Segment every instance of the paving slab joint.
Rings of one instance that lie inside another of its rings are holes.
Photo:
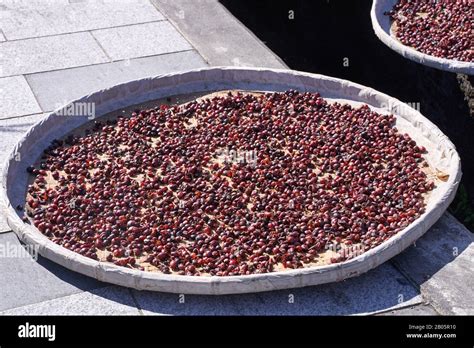
[[[128,289],[128,290],[133,301],[139,313],[139,315],[143,316],[144,315],[143,311],[136,298],[134,292],[133,294],[133,289],[129,288]]]
[[[206,64],[210,65],[210,64],[207,58],[202,55],[195,46],[194,44],[188,37],[180,28],[177,24],[168,14],[164,9],[165,8],[160,8],[161,6],[155,1],[150,1],[150,2],[160,14],[162,14],[165,18],[174,28],[189,44],[192,48],[194,50],[198,53],[205,62]]]

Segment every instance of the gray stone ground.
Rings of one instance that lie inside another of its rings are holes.
[[[0,161],[4,161],[6,154],[25,131],[49,112],[70,100],[99,89],[119,83],[148,76],[211,65],[263,66],[286,69],[285,64],[222,6],[216,0],[127,0],[112,1],[60,0],[1,0],[0,5]],[[133,290],[100,282],[70,271],[41,257],[35,260],[27,254],[22,257],[0,254],[0,314],[9,315],[87,314],[108,315],[223,315],[227,314],[310,315],[352,315],[367,314],[392,315],[474,314],[474,280],[473,276],[474,246],[472,234],[450,215],[446,213],[418,242],[400,255],[362,276],[337,283],[305,288],[264,293],[214,297],[186,295],[183,302],[179,295]],[[21,243],[0,216],[0,250],[15,250]]]

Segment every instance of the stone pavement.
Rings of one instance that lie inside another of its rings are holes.
[[[12,146],[25,131],[49,112],[70,100],[111,85],[148,76],[211,65],[261,66],[286,68],[285,64],[222,6],[215,0],[120,0],[116,1],[58,0],[1,0],[0,5],[0,162],[4,161]],[[44,314],[149,315],[230,315],[234,314],[301,315],[345,315],[372,314],[395,315],[474,314],[474,282],[473,273],[474,251],[473,235],[449,214],[445,214],[416,244],[390,261],[359,277],[337,283],[305,288],[262,293],[213,297],[186,295],[183,302],[179,295],[133,290],[100,282],[70,271],[41,257],[36,260],[29,256],[0,255],[0,314],[11,315]],[[0,250],[10,250],[19,246],[20,242],[0,216]]]

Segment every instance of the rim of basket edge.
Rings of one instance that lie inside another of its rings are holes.
[[[2,184],[2,203],[6,205],[7,221],[13,220],[12,230],[19,236],[22,241],[28,240],[39,246],[39,253],[44,256],[44,249],[61,259],[54,261],[68,268],[68,263],[72,262],[91,270],[95,270],[93,277],[98,278],[107,282],[106,278],[98,276],[103,272],[121,273],[121,276],[129,276],[158,281],[158,280],[199,283],[222,283],[235,281],[255,280],[269,278],[293,277],[317,273],[323,275],[335,270],[347,268],[354,264],[360,269],[372,258],[378,256],[384,251],[389,250],[402,240],[429,216],[437,213],[441,215],[448,205],[447,201],[452,199],[457,188],[461,174],[459,157],[452,142],[428,119],[409,106],[411,114],[417,114],[422,117],[423,123],[428,124],[438,138],[444,136],[446,148],[452,150],[453,165],[449,166],[453,173],[443,185],[444,189],[441,196],[434,201],[434,205],[404,229],[392,237],[375,247],[349,260],[339,263],[258,274],[229,276],[202,276],[170,275],[157,272],[142,271],[119,266],[111,263],[93,260],[65,248],[53,242],[41,233],[32,225],[24,223],[13,208],[8,197],[6,179],[10,168],[9,163],[17,147],[21,147],[31,130],[38,126],[42,121],[37,122],[17,143],[7,160],[7,165],[4,166],[0,180]],[[266,71],[286,74],[294,77],[300,75],[311,78],[346,84],[359,89],[368,89],[386,99],[399,102],[399,100],[374,89],[346,80],[323,75],[297,71],[288,69],[253,68],[241,67],[209,67],[190,70],[183,72],[164,74],[149,78],[134,80],[103,89],[73,100],[67,104],[94,97],[107,90],[118,88],[129,83],[141,81],[209,71],[242,71],[263,73]],[[294,81],[262,81],[256,80],[250,83],[275,84],[294,84]],[[415,240],[428,230],[423,228],[414,238]],[[369,269],[381,264],[387,259],[378,260]],[[78,269],[73,270],[85,274],[91,273]],[[210,81],[203,80],[203,82],[224,82],[220,80]],[[53,116],[56,112],[51,112],[45,119]],[[161,86],[157,89],[166,88],[170,86]],[[45,255],[46,258],[51,259],[51,255]],[[249,82],[241,80],[235,83]],[[368,104],[368,100],[362,102]],[[397,117],[403,116],[393,114]],[[442,208],[442,212],[438,211]]]

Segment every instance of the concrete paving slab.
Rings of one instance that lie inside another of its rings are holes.
[[[3,216],[0,215],[0,234],[10,232],[11,230]]]
[[[80,293],[34,304],[20,307],[1,312],[0,315],[17,315],[21,316],[28,315],[121,315],[140,315],[139,311],[135,306],[133,299],[128,289],[115,286],[111,286]]]
[[[420,303],[421,299],[416,289],[390,265],[386,263],[371,271],[359,277],[346,280],[342,282],[311,287],[252,294],[213,296],[181,295],[132,290],[139,306],[145,315],[154,315],[158,314],[167,315],[341,315],[364,314],[382,310],[396,306]]]
[[[0,4],[0,12],[15,9],[23,9],[32,8],[39,9],[56,4],[57,5],[65,5],[69,3],[69,0],[3,0]]]
[[[189,40],[210,65],[221,66],[256,66],[276,68],[287,68],[286,64],[275,54],[270,50],[249,30],[224,7],[216,0],[197,0],[193,1],[181,0],[150,0],[179,30],[183,36]]]
[[[440,314],[431,306],[427,304],[419,304],[417,305],[408,307],[389,311],[387,312],[377,314],[377,315],[384,316],[390,315],[409,316],[435,316]]]
[[[0,119],[0,171],[4,165],[3,164],[14,145],[19,139],[32,125],[40,120],[45,114],[41,113],[24,117],[20,117],[12,119]],[[8,231],[12,231],[1,214],[0,217],[0,233]],[[2,102],[7,104],[11,101],[15,101],[16,95],[13,95],[9,98],[3,99]],[[20,98],[21,94],[17,97]],[[0,103],[0,109],[2,106]]]
[[[1,27],[7,39],[12,40],[54,35],[112,27],[162,20],[165,18],[146,0],[125,1],[106,2],[86,1],[82,2],[66,3],[47,2],[41,7],[22,4],[11,4],[1,15],[2,20]]]
[[[12,231],[10,227],[8,226],[7,222],[3,216],[1,214],[0,216],[0,234],[7,233],[11,232]]]
[[[42,111],[35,98],[27,82],[23,76],[13,76],[11,77],[0,78],[0,118],[19,116],[21,115],[39,113]]]
[[[148,56],[188,50],[193,48],[176,30],[169,22],[164,21],[114,28],[97,30],[91,32],[112,60],[117,60]]]
[[[89,32],[76,33],[15,41],[7,41],[0,43],[0,50],[2,54],[0,57],[0,65],[2,69],[0,77],[46,71],[55,70],[100,63],[109,62],[108,58]]]
[[[103,88],[128,81],[175,71],[197,68],[206,66],[205,60],[193,50],[189,51],[133,59],[116,62],[43,73],[39,73],[26,76],[28,82],[35,94],[41,106],[44,111],[51,111],[71,100]]]
[[[0,272],[1,276],[0,285],[0,311],[45,301],[78,293],[88,290],[104,287],[104,283],[68,270],[39,256],[37,261],[25,252],[21,252],[24,248],[17,238],[15,234],[13,232],[0,234]]]
[[[357,315],[377,315],[378,313],[382,313],[386,311],[388,309],[392,310],[396,310],[411,306],[416,306],[425,302],[421,294],[419,294],[407,300],[405,298],[403,294],[399,294],[399,297],[396,305],[381,310],[377,310],[370,312],[364,313],[360,313]]]
[[[46,114],[42,113],[32,115],[10,119],[0,119],[0,168],[2,168],[5,160],[10,151],[22,135],[35,123],[42,119]]]
[[[408,277],[415,283],[419,285],[424,298],[429,301],[440,314],[474,314],[474,268],[474,239],[472,234],[450,214],[446,213],[415,245],[393,259],[393,263]]]

